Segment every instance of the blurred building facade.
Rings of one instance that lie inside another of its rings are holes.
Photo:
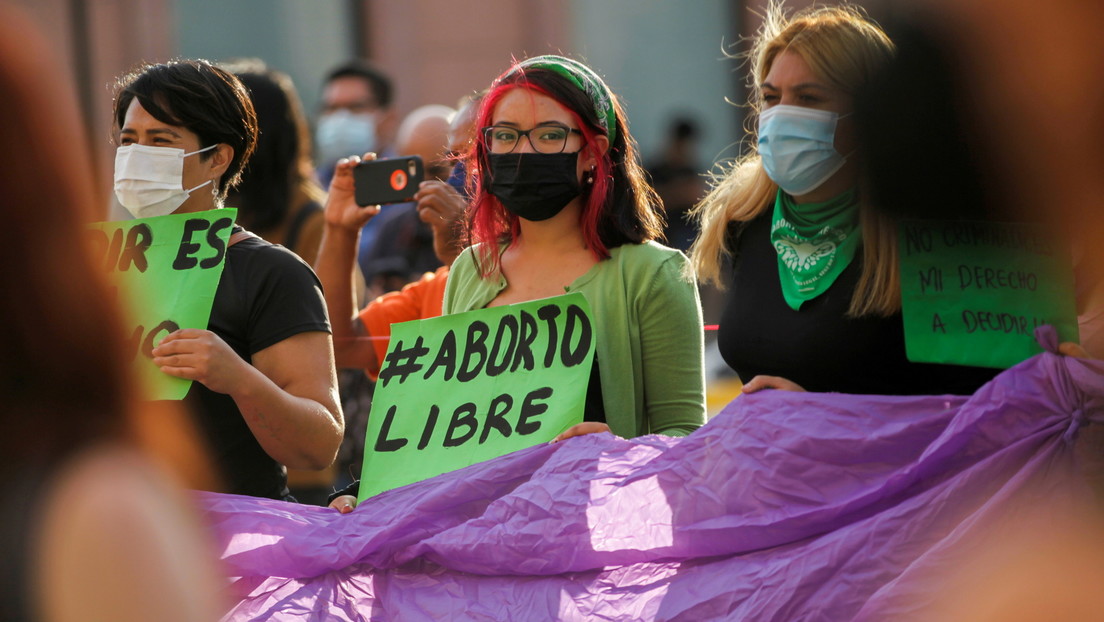
[[[69,61],[68,75],[79,91],[100,177],[109,186],[113,158],[110,137],[111,84],[114,78],[140,62],[192,56],[220,62],[235,57],[258,57],[293,77],[310,115],[316,111],[320,82],[328,68],[355,55],[371,60],[394,77],[399,115],[427,102],[454,105],[460,96],[485,86],[515,58],[553,52],[583,58],[597,70],[624,99],[633,132],[645,157],[659,148],[663,131],[672,117],[679,115],[697,118],[702,129],[700,161],[705,165],[738,156],[744,110],[730,102],[744,102],[746,68],[724,55],[740,49],[740,41],[754,32],[764,0],[473,0],[233,0],[2,0],[26,8]],[[878,0],[864,4],[872,10],[890,0]],[[786,4],[794,9],[810,3],[803,0]]]

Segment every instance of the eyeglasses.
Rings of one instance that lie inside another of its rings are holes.
[[[522,137],[526,137],[534,150],[540,153],[560,153],[564,151],[568,139],[571,134],[583,134],[580,130],[568,127],[558,123],[545,123],[527,130],[520,130],[514,127],[501,125],[493,125],[482,129],[485,144],[491,153],[509,153],[514,151]]]

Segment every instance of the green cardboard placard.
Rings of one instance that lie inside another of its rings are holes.
[[[582,421],[586,391],[590,376],[595,346],[589,304],[581,292],[561,296],[392,325],[389,351],[379,375],[366,434],[364,460],[358,498],[362,501],[379,493],[551,440],[564,429]]]
[[[1035,327],[1048,323],[1056,328],[1061,341],[1078,341],[1071,258],[1066,246],[1050,231],[1041,225],[960,221],[906,221],[900,224],[899,241],[902,305],[907,357],[912,361],[971,365],[1001,368],[1010,367],[1042,351],[1033,335]]]
[[[128,351],[144,400],[180,400],[187,394],[192,381],[167,375],[152,363],[150,352],[166,335],[180,328],[207,328],[215,293],[225,262],[226,249],[236,214],[236,209],[220,209],[201,212],[122,221],[89,224],[88,234],[94,252],[108,276],[123,309]]]

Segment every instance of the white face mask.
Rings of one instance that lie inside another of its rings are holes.
[[[835,127],[840,116],[834,112],[789,105],[776,105],[764,111],[759,119],[758,149],[765,170],[770,178],[791,196],[800,196],[817,188],[843,167],[847,159],[834,148]]]
[[[319,165],[328,166],[343,158],[353,155],[361,155],[376,148],[376,116],[372,113],[353,113],[343,108],[322,116],[318,122],[316,133],[316,160]]]
[[[182,205],[194,190],[210,184],[214,180],[209,180],[190,189],[183,189],[183,158],[215,148],[217,144],[189,153],[177,148],[148,146],[135,143],[116,148],[114,191],[119,202],[136,218],[144,218],[170,214]]]

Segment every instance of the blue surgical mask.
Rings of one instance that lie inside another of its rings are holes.
[[[766,174],[790,196],[801,196],[816,189],[841,169],[846,162],[846,157],[838,152],[834,146],[835,131],[839,115],[834,112],[789,105],[776,105],[764,111],[759,117],[758,148]]]
[[[376,121],[374,113],[353,113],[344,109],[325,114],[319,119],[316,132],[316,163],[324,167],[332,165],[342,158],[354,155],[361,155],[376,148]]]

